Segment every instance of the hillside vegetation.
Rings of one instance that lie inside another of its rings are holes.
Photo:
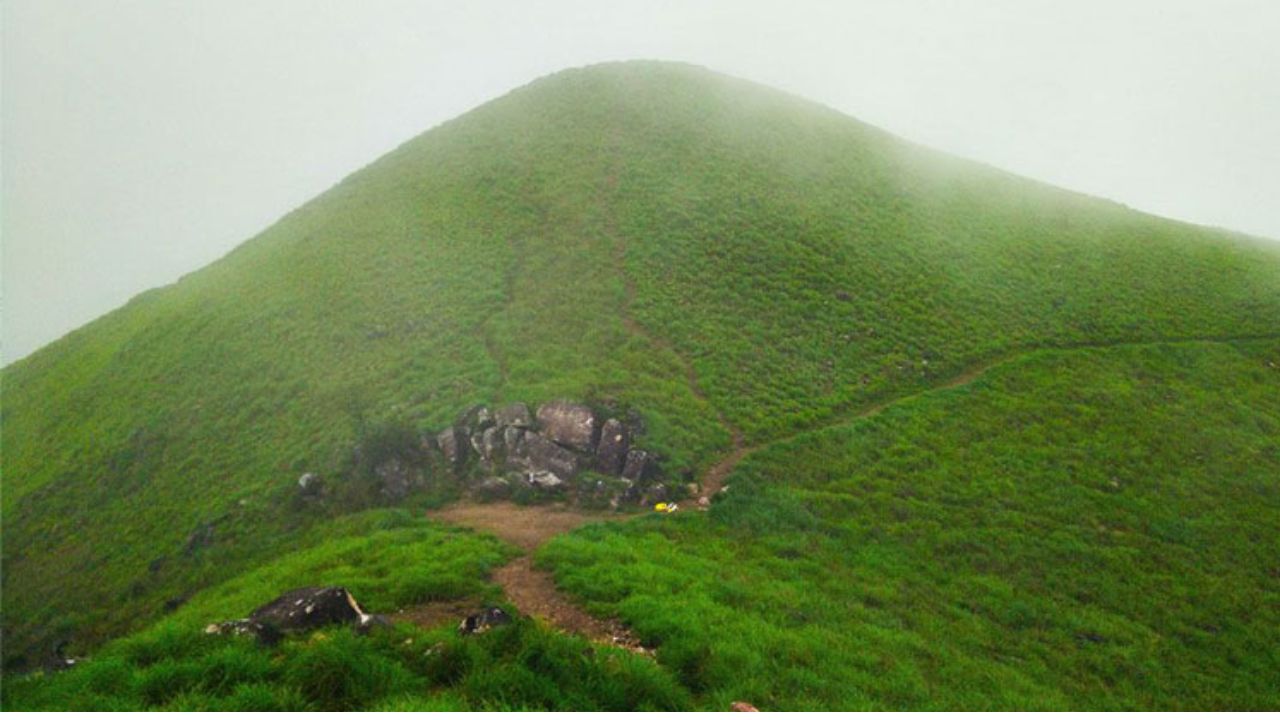
[[[619,614],[658,647],[652,699],[579,701],[582,707],[716,706],[745,697],[775,707],[1276,707],[1277,523],[1280,245],[1158,218],[925,150],[811,102],[696,68],[666,63],[620,63],[566,71],[534,82],[413,139],[295,211],[218,262],[134,301],[3,370],[3,650],[7,669],[29,667],[61,639],[79,653],[153,624],[177,605],[194,626],[198,598],[295,553],[332,553],[374,530],[353,448],[383,432],[439,430],[471,404],[575,398],[637,414],[670,479],[689,482],[734,449],[753,449],[712,511],[579,530],[544,551],[541,561],[594,610]],[[344,489],[342,503],[313,508],[295,502],[300,473],[319,472]],[[467,582],[479,582],[504,550],[475,539]],[[372,708],[401,691],[419,699],[440,689],[411,680],[353,704]],[[450,501],[457,489],[443,479],[406,504],[411,511]],[[529,695],[495,705],[562,708],[577,701]],[[528,642],[574,642],[522,624]],[[119,689],[124,707],[165,706],[129,692]],[[483,706],[476,694],[451,696],[450,706]],[[86,683],[87,666],[56,682]]]

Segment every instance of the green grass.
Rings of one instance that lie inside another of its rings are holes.
[[[643,522],[593,527],[556,540],[540,554],[562,585],[600,612],[617,613],[658,649],[658,659],[714,708],[742,698],[772,709],[1275,709],[1280,707],[1280,564],[1280,392],[1280,345],[1273,341],[1233,345],[1207,343],[1036,353],[1006,364],[967,387],[940,391],[903,402],[870,419],[800,436],[752,455],[730,479],[730,489],[710,513],[652,517]]]
[[[310,584],[341,584],[349,589],[367,611],[382,612],[432,600],[497,598],[496,588],[485,580],[491,568],[511,554],[493,539],[408,518],[404,512],[373,512],[383,528],[362,536],[332,540],[288,554],[245,575],[199,594],[178,612],[153,627],[112,643],[80,666],[52,676],[34,675],[5,681],[2,700],[6,710],[117,710],[290,711],[527,709],[674,710],[688,708],[691,695],[653,661],[615,648],[598,648],[525,619],[480,636],[459,637],[453,624],[424,630],[405,623],[361,637],[341,625],[286,640],[275,648],[265,648],[246,638],[205,635],[202,628],[210,622],[242,616],[287,589]]]
[[[211,266],[147,294],[2,371],[4,666],[15,670],[64,638],[80,653],[147,626],[165,613],[166,603],[235,578],[286,552],[373,529],[341,517],[369,509],[350,450],[372,428],[439,429],[471,403],[567,397],[639,413],[671,479],[691,478],[725,454],[736,429],[752,444],[780,441],[767,455],[806,468],[803,443],[834,436],[800,434],[845,421],[870,404],[934,387],[985,361],[1039,348],[1280,334],[1280,249],[1274,243],[1160,219],[924,150],[810,102],[689,66],[627,62],[566,71],[526,86],[415,138],[300,208]],[[1039,471],[1039,456],[1058,451],[1061,434],[1045,431],[1034,444],[1000,424],[989,442],[1013,473]],[[779,476],[799,507],[847,503],[848,488]],[[296,503],[294,483],[308,470],[326,475],[342,500],[318,506]],[[1132,447],[1170,465],[1185,460],[1175,434],[1145,434],[1154,445]],[[926,468],[954,448],[925,445],[923,437],[894,460]],[[1154,498],[1139,510],[1172,537],[1188,531]],[[421,509],[456,497],[457,489],[440,477],[408,506]],[[1057,430],[1100,421],[1089,397]],[[959,656],[937,660],[952,672],[984,659]],[[1106,472],[1089,457],[1075,457],[1080,472]],[[1030,394],[1051,376],[1026,377]],[[1238,432],[1265,439],[1257,424]]]

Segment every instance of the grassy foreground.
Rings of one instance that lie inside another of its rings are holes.
[[[368,612],[388,612],[426,602],[463,598],[498,599],[497,589],[484,580],[491,568],[512,554],[492,539],[434,525],[403,512],[375,512],[359,520],[380,530],[327,542],[286,555],[250,573],[205,592],[155,626],[107,646],[84,665],[57,675],[7,680],[2,687],[5,710],[60,710],[279,711],[535,709],[554,710],[675,710],[689,707],[691,695],[651,660],[614,648],[592,648],[587,642],[555,632],[526,618],[476,637],[459,637],[452,622],[426,631],[404,622],[362,637],[342,626],[290,639],[274,649],[262,647],[249,638],[204,635],[203,627],[211,621],[240,617],[285,589],[312,584],[338,584],[349,588]]]

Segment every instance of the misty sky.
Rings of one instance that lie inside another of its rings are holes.
[[[21,357],[151,287],[166,284],[222,255],[287,212],[410,137],[543,74],[599,61],[645,57],[686,61],[795,92],[923,144],[1162,215],[1280,239],[1280,3],[1271,0],[1202,2],[1019,0],[836,2],[619,2],[218,0],[214,2],[4,0],[2,98],[3,363]]]

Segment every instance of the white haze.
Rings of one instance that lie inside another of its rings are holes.
[[[8,363],[156,285],[165,284],[217,258],[282,215],[402,141],[514,87],[556,70],[612,59],[655,58],[687,61],[798,93],[926,145],[1161,215],[1278,238],[1280,222],[1280,4],[1271,0],[1206,2],[1016,0],[840,2],[619,2],[218,0],[214,2],[7,0],[3,6],[3,359]]]

